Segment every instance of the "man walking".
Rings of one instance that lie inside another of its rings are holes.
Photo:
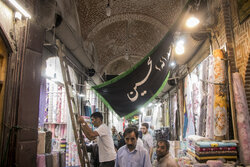
[[[118,150],[116,158],[115,167],[152,167],[147,151],[141,146],[137,145],[138,134],[138,130],[137,129],[132,127],[129,127],[125,129],[124,133],[124,137],[126,144]]]
[[[156,149],[157,157],[157,162],[156,167],[178,167],[178,164],[177,163],[171,155],[170,156],[169,149],[170,145],[168,141],[163,139],[157,142],[157,151]]]
[[[144,148],[148,151],[150,159],[152,159],[153,147],[153,137],[149,134],[148,130],[149,126],[148,123],[142,123],[141,128],[142,134],[143,132],[143,137],[142,137]]]
[[[107,126],[108,125],[103,124],[103,117],[101,113],[99,112],[94,112],[91,116],[91,121],[94,126],[94,127],[98,128],[94,131],[93,132],[89,126],[88,126],[83,117],[79,117],[78,121],[81,123],[82,127],[82,129],[85,135],[89,140],[93,140],[97,138],[97,142],[99,150],[99,157],[100,167],[114,167],[115,163],[116,154],[114,146],[114,143],[112,138],[111,131]]]

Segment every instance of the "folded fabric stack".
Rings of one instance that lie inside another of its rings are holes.
[[[213,160],[223,158],[221,159],[232,160],[236,160],[237,158],[237,144],[233,142],[226,142],[208,141],[202,141],[200,142],[196,142],[194,148],[188,150],[188,153],[195,157],[199,162],[202,162],[208,160]]]
[[[187,137],[187,148],[188,152],[191,152],[195,154],[195,147],[197,142],[210,141],[210,139],[208,138],[196,135],[191,135]]]

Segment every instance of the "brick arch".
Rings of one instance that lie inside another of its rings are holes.
[[[249,56],[246,68],[245,77],[245,89],[246,95],[248,106],[248,110],[250,110],[250,54]]]
[[[162,31],[166,33],[168,29],[168,27],[156,19],[155,18],[144,15],[138,14],[120,14],[122,15],[117,15],[110,17],[109,18],[104,20],[95,26],[91,32],[87,35],[87,39],[93,38],[99,31],[109,25],[118,21],[126,21],[135,20],[139,21],[146,22],[153,25],[157,27]]]

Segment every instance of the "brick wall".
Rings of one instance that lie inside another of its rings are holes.
[[[250,52],[250,17],[241,24],[240,23],[238,17],[237,1],[233,0],[220,0],[218,11],[217,13],[218,23],[216,27],[214,27],[214,34],[217,36],[218,43],[215,38],[212,39],[213,49],[219,49],[222,45],[227,44],[228,53],[228,57],[231,61],[232,68],[232,72],[239,70],[239,72],[242,76],[243,80],[245,84],[245,88],[248,102],[248,107],[250,110],[250,62],[249,58]]]
[[[239,70],[239,71],[243,78],[244,82],[245,82],[247,64],[248,64],[248,60],[250,52],[250,18],[249,18],[244,22],[241,24],[239,23],[237,7],[237,1],[233,0],[231,0],[232,19],[233,23],[233,29],[235,41],[235,52],[236,62],[236,66]]]
[[[250,17],[241,24],[239,23],[237,7],[237,4],[235,0],[231,0],[232,19],[233,23],[233,28],[235,43],[235,50],[236,66],[242,76],[243,80],[245,84],[245,88],[248,104],[248,109],[250,109],[250,62],[249,58],[250,52]]]

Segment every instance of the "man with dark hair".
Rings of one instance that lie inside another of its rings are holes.
[[[152,167],[147,151],[141,146],[137,145],[138,134],[138,130],[137,129],[132,127],[129,127],[125,129],[124,134],[123,134],[125,139],[126,145],[122,147],[118,150],[116,158],[115,167]]]
[[[153,151],[153,137],[149,134],[148,130],[149,126],[148,123],[142,123],[141,126],[141,130],[143,134],[143,137],[142,138],[144,147],[148,152],[151,160],[152,157]]]
[[[170,145],[168,141],[164,139],[162,139],[157,141],[157,151],[156,149],[157,157],[157,163],[156,167],[178,167],[178,164],[177,163],[171,155],[170,156],[169,149]]]
[[[89,140],[93,140],[97,138],[97,142],[99,150],[99,157],[100,167],[112,167],[115,165],[115,161],[116,154],[112,137],[111,132],[111,130],[102,122],[103,118],[102,114],[99,112],[94,112],[91,116],[91,123],[96,127],[95,131],[91,131],[93,130],[88,126],[83,117],[79,117],[78,121],[81,123],[82,129],[85,135]]]
[[[138,130],[138,127],[135,125],[133,125],[129,126],[134,128],[138,131],[138,135],[137,144],[143,147],[143,142],[141,138],[140,137],[139,138],[140,134]]]

